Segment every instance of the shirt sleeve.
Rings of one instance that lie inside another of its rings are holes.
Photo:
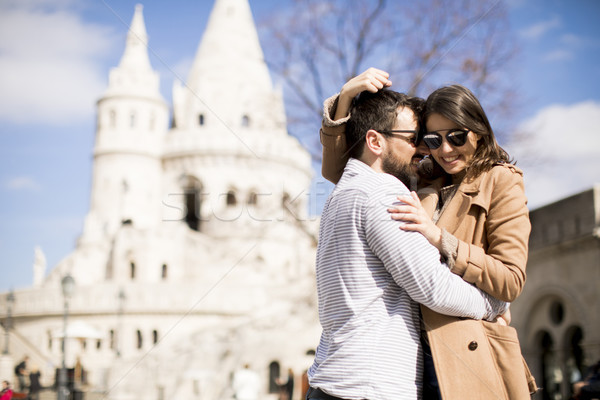
[[[397,185],[388,185],[371,194],[362,213],[366,239],[373,252],[382,262],[397,284],[405,290],[413,300],[441,314],[453,316],[492,320],[506,311],[508,304],[494,298],[468,283],[452,272],[440,261],[440,254],[420,233],[400,230],[398,221],[393,221],[386,210],[391,205],[397,202],[396,197],[398,193],[408,191]]]

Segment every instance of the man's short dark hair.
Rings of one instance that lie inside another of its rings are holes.
[[[398,113],[398,109],[402,107],[407,107],[413,111],[417,120],[417,129],[422,126],[422,113],[424,106],[424,100],[417,97],[412,97],[402,93],[384,89],[374,93],[364,91],[354,98],[350,110],[350,117],[346,126],[345,134],[350,157],[358,158],[362,155],[364,148],[366,134],[368,130],[372,129],[377,131],[381,131],[393,129]]]

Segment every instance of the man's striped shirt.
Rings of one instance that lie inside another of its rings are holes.
[[[328,199],[322,214],[317,255],[317,282],[320,320],[323,330],[314,363],[309,370],[310,385],[334,396],[346,399],[390,400],[419,398],[421,390],[422,360],[420,342],[419,302],[442,314],[480,319],[485,318],[492,319],[506,309],[506,304],[490,297],[451,272],[440,260],[440,254],[420,233],[399,230],[399,222],[392,220],[386,208],[397,202],[396,196],[409,193],[407,188],[392,175],[377,172],[359,160],[350,159],[341,178]]]

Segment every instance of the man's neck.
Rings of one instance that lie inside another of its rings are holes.
[[[382,166],[381,158],[375,156],[371,154],[367,154],[366,151],[358,160],[362,162],[371,168],[376,172],[380,173],[384,173]]]

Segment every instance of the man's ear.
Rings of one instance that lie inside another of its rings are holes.
[[[371,129],[371,130],[367,131],[366,138],[366,146],[365,144],[366,149],[376,156],[380,156],[383,152],[385,146],[384,141],[383,135],[376,131]]]

